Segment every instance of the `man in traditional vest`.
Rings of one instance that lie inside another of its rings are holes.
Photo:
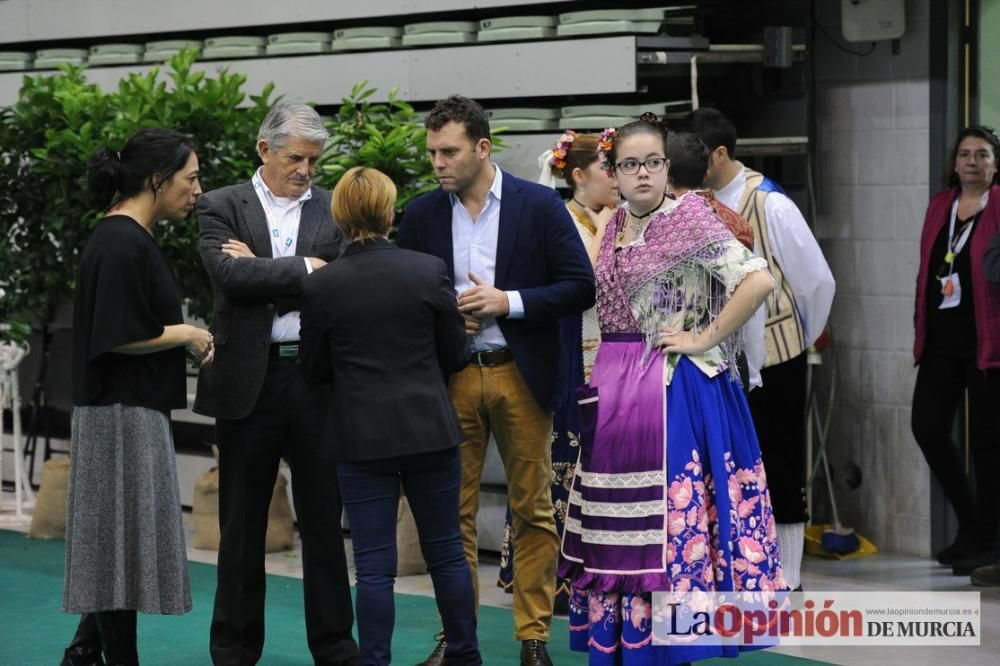
[[[721,202],[740,213],[754,228],[756,253],[766,258],[777,288],[765,303],[765,360],[750,358],[753,345],[746,345],[750,367],[761,364],[762,387],[751,392],[748,399],[760,443],[775,516],[785,578],[792,589],[800,588],[800,572],[806,519],[804,452],[807,351],[824,330],[835,292],[835,280],[815,238],[797,206],[776,183],[733,158],[737,136],[734,124],[716,109],[700,108],[687,116],[686,127],[700,137],[711,151],[707,184]]]

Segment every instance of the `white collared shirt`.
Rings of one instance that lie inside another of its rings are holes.
[[[312,198],[311,188],[296,200],[276,196],[264,182],[260,167],[252,178],[252,183],[265,214],[268,224],[268,234],[271,242],[272,256],[275,258],[295,255],[302,208],[305,202]],[[298,311],[291,311],[282,316],[275,313],[272,325],[271,343],[299,341],[300,319]],[[312,272],[312,267],[307,258],[303,257],[308,274]]]
[[[781,192],[771,192],[765,199],[764,211],[771,252],[793,292],[807,345],[813,344],[826,326],[835,293],[835,280],[815,237],[795,203]],[[747,325],[760,326],[759,347],[756,334],[747,336],[747,354],[752,376],[755,362],[759,361],[758,368],[762,366],[766,356],[763,334],[765,308],[761,306]],[[746,184],[746,168],[740,163],[741,170],[732,181],[716,192],[716,196],[722,203],[739,212],[738,206]],[[761,256],[760,239],[755,239],[755,252]],[[756,344],[751,348],[751,340]]]
[[[456,295],[475,287],[468,273],[474,273],[482,280],[491,286],[495,283],[503,171],[494,163],[495,177],[486,198],[486,204],[478,218],[474,220],[457,195],[451,192],[454,277]],[[480,333],[473,337],[471,347],[473,352],[508,347],[507,343],[494,317],[483,318]],[[524,318],[523,302],[518,291],[507,291],[510,319]]]

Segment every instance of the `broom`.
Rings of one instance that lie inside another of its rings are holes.
[[[821,546],[825,551],[842,555],[856,551],[860,546],[860,541],[853,528],[843,526],[840,522],[838,510],[833,490],[833,483],[825,448],[825,442],[820,454],[824,468],[833,517],[833,523],[831,529],[825,530],[821,538]]]
[[[823,532],[820,543],[823,550],[827,552],[841,555],[857,551],[861,544],[858,536],[852,528],[843,526],[839,519],[839,514],[833,488],[833,480],[826,451],[828,435],[836,385],[836,365],[832,365],[832,375],[829,401],[830,409],[827,410],[826,418],[821,420],[812,381],[813,366],[821,364],[820,351],[827,346],[829,339],[826,329],[815,347],[809,350],[807,377],[807,388],[810,398],[807,413],[807,450],[812,451],[813,423],[817,425],[820,450],[816,462],[811,471],[809,482],[810,487],[817,474],[819,464],[822,463],[826,477],[828,493],[833,516],[833,525]]]

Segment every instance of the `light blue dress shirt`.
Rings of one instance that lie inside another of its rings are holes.
[[[486,205],[475,221],[457,196],[451,193],[454,278],[456,296],[476,286],[469,277],[470,271],[490,285],[495,285],[496,264],[499,230],[502,183],[503,174],[500,168],[494,164],[495,177],[486,199]],[[471,348],[473,352],[504,348],[508,346],[495,317],[482,318],[480,333],[472,337]],[[519,319],[524,317],[523,301],[518,291],[506,291],[509,303],[508,318]]]

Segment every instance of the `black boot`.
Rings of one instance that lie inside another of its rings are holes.
[[[998,558],[998,552],[994,550],[988,550],[968,556],[957,561],[952,565],[953,574],[959,576],[969,576],[976,568],[987,566],[995,562]]]
[[[77,630],[70,644],[65,650],[60,666],[105,666],[102,658],[100,638],[95,615],[86,613],[81,616]]]
[[[416,666],[446,666],[444,656],[447,646],[445,639],[443,630],[435,636],[437,644],[427,659]]]
[[[96,615],[101,644],[107,666],[138,666],[137,645],[137,616],[136,611],[130,610],[101,611]]]
[[[960,561],[987,549],[981,546],[979,538],[974,530],[968,530],[960,528],[954,542],[950,545],[944,548],[937,556],[937,560],[941,565],[951,566]]]

